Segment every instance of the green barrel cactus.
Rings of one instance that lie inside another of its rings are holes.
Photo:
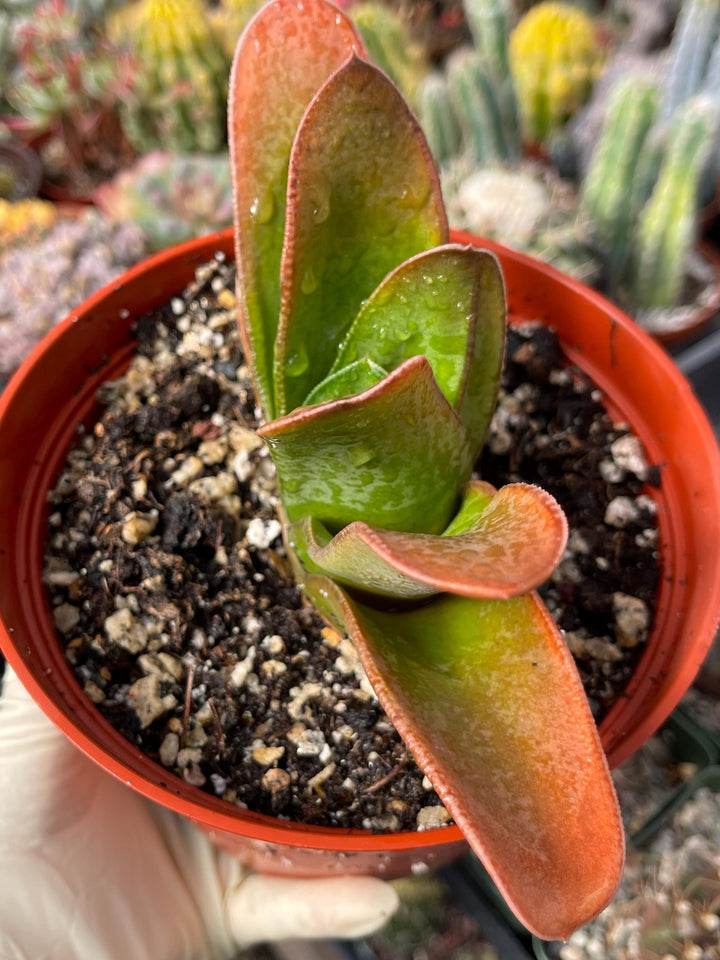
[[[124,125],[129,138],[140,154],[160,149],[182,152],[218,152],[225,143],[224,117],[226,112],[228,60],[213,31],[206,8],[200,0],[141,0],[136,4],[118,11],[110,18],[108,29],[113,39],[125,41],[130,45],[141,68],[133,97],[124,106]]]
[[[532,143],[542,143],[554,131],[560,128],[588,99],[603,63],[603,50],[598,40],[592,20],[580,9],[568,3],[542,2],[531,8],[514,29],[510,38],[510,60],[525,138]]]
[[[668,146],[661,165],[655,188],[639,219],[635,241],[633,272],[633,300],[640,308],[666,308],[674,306],[681,296],[688,255],[696,239],[697,227],[698,192],[703,171],[712,150],[717,145],[718,115],[713,103],[702,97],[689,100],[676,111],[668,138]]]

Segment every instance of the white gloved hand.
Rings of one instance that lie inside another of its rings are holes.
[[[0,705],[0,959],[14,960],[219,960],[254,942],[299,937],[361,937],[380,927],[393,912],[398,901],[392,886],[368,877],[303,880],[270,877],[246,871],[236,860],[216,849],[190,822],[146,800],[95,765],[70,743],[38,709],[11,670],[6,669]]]

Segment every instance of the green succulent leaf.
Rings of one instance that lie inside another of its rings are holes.
[[[282,502],[290,522],[309,516],[316,517],[333,534],[360,517],[373,526],[412,532],[442,532],[457,508],[458,492],[471,473],[473,458],[465,427],[438,387],[427,359],[416,357],[404,363],[373,388],[360,395],[320,405],[300,408],[286,417],[264,425],[258,432],[268,443],[276,465]]]
[[[421,129],[394,85],[377,67],[354,56],[327,81],[308,108],[299,127],[290,158],[286,234],[281,267],[281,309],[275,356],[275,386],[278,414],[284,414],[303,403],[313,389],[331,370],[339,345],[363,303],[391,270],[418,253],[448,241],[448,229],[437,173]]]
[[[388,275],[363,305],[340,348],[331,373],[366,356],[390,371],[412,356],[425,355],[429,361],[439,386],[455,410],[467,417],[469,430],[478,447],[488,426],[496,398],[505,338],[506,313],[503,280],[496,258],[490,252],[458,245],[447,245],[424,252],[403,263]]]
[[[306,518],[289,529],[290,544],[309,571],[328,575],[341,584],[367,593],[404,599],[417,599],[441,591],[472,597],[505,598],[525,593],[541,584],[558,564],[567,539],[567,523],[560,507],[550,495],[536,486],[520,483],[507,485],[496,492],[490,485],[477,481],[467,485],[461,511],[463,531],[437,536],[377,529],[359,521],[350,524],[333,537],[316,518]],[[535,546],[531,551],[526,548],[529,541]]]
[[[350,597],[325,577],[309,578],[305,587],[320,607],[346,626],[381,704],[521,922],[542,939],[563,939],[591,918],[609,901],[621,877],[624,855],[622,824],[605,756],[573,659],[548,613],[534,592],[508,600],[473,599],[444,594],[414,609],[401,612],[375,609]]]
[[[332,373],[319,384],[314,389],[306,399],[304,405],[309,405],[327,402],[363,392],[382,380],[387,376],[388,371],[366,356],[354,361]]]
[[[252,366],[259,398],[267,416],[275,416],[272,376],[273,355],[280,305],[280,264],[286,212],[287,171],[293,139],[306,107],[327,78],[355,51],[363,55],[365,48],[351,21],[337,7],[322,0],[277,0],[264,6],[247,27],[237,49],[230,78],[228,118],[231,167],[233,181],[235,238],[241,330],[246,355]]]

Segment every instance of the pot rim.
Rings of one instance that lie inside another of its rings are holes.
[[[33,652],[28,645],[13,637],[14,627],[0,612],[0,647],[35,701],[79,748],[108,771],[149,798],[211,829],[242,834],[250,839],[332,851],[399,850],[448,844],[463,840],[458,826],[377,835],[369,831],[304,825],[242,810],[181,780],[144,755],[114,730],[80,689],[56,641],[44,667],[43,679],[32,667]],[[541,301],[545,287],[555,289],[559,297],[578,297],[610,321],[610,354],[616,349],[622,336],[648,356],[656,369],[675,385],[686,416],[704,450],[704,491],[720,505],[720,458],[714,433],[690,386],[664,350],[619,309],[601,295],[546,264],[494,242],[452,230],[452,242],[469,243],[494,251],[502,261],[511,302],[516,275],[530,270]],[[616,703],[600,725],[601,738],[615,765],[625,759],[663,722],[686,691],[712,641],[720,612],[720,559],[715,562],[715,579],[696,630],[692,665],[663,678],[663,698],[644,715],[641,733],[623,730],[631,698],[659,684],[643,655],[627,688],[627,698]],[[54,328],[31,352],[0,396],[0,438],[22,396],[26,377],[56,349],[76,323],[91,322],[109,297],[116,299],[150,271],[156,271],[180,259],[189,273],[219,248],[232,257],[232,228],[157,253],[93,295]],[[24,612],[40,638],[56,635],[38,568],[24,583],[29,585]],[[129,359],[133,349],[131,341],[115,344],[112,363],[88,371],[83,397],[111,375],[117,375]],[[42,465],[45,479],[62,464],[74,431],[74,422],[52,449],[40,449],[34,459]],[[595,355],[587,356],[570,343],[562,342],[570,361],[577,359],[605,393],[608,381]],[[45,518],[29,497],[19,498],[23,525],[42,541]],[[669,598],[658,611],[664,629],[678,612],[671,610]],[[639,434],[633,419],[637,397],[618,405]],[[706,519],[711,534],[720,540],[720,512]],[[661,447],[663,437],[641,436],[651,455]],[[678,536],[668,507],[663,538]],[[683,557],[672,575],[680,579],[687,565]],[[66,714],[63,705],[77,711],[82,724]],[[145,300],[136,317],[155,304]],[[4,551],[0,525],[0,568]],[[157,305],[169,299],[164,292],[157,299]],[[671,506],[683,499],[678,491]],[[609,390],[611,410],[616,399]],[[0,468],[4,456],[0,439]],[[5,598],[0,587],[0,609]]]

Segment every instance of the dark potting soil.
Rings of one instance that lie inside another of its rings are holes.
[[[138,352],[127,374],[101,388],[102,416],[71,452],[50,498],[45,574],[58,632],[75,675],[101,713],[146,754],[196,787],[255,811],[313,824],[385,830],[428,828],[449,822],[449,816],[380,707],[351,645],[307,606],[288,574],[280,533],[273,465],[255,430],[260,415],[236,334],[232,267],[221,257],[200,268],[184,295],[137,322]],[[654,502],[643,494],[644,482],[657,480],[632,434],[606,417],[598,392],[580,371],[566,367],[553,334],[534,325],[510,333],[505,376],[488,446],[478,466],[484,478],[498,484],[518,478],[539,483],[555,495],[567,512],[571,533],[568,551],[543,593],[578,662],[597,719],[623,691],[651,625],[658,572]]]

